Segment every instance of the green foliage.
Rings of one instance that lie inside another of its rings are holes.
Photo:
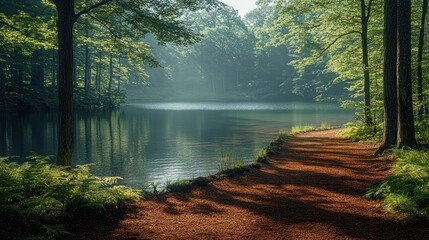
[[[289,134],[288,133],[288,132],[284,130],[280,130],[282,131],[279,131],[278,135],[278,139],[281,140],[285,140],[287,139]]]
[[[401,215],[409,219],[415,219],[422,218],[429,219],[429,152],[416,150],[398,150],[394,152],[396,160],[392,167],[392,173],[382,182],[372,189],[368,191],[366,195],[369,197],[383,199],[385,211],[390,214]]]
[[[294,126],[291,128],[291,132],[289,133],[294,134],[295,134],[303,132],[315,130],[316,128],[315,126],[311,125],[304,125],[300,126]]]
[[[354,141],[358,141],[372,139],[381,139],[383,132],[382,134],[381,128],[377,128],[376,126],[369,126],[359,121],[355,123],[348,123],[344,125],[344,128],[340,133],[341,136],[351,139]]]
[[[0,158],[0,214],[13,222],[17,221],[36,229],[43,225],[49,235],[57,232],[61,232],[56,224],[51,224],[61,218],[72,217],[76,211],[84,209],[93,209],[99,211],[105,210],[108,208],[117,208],[120,203],[129,200],[136,200],[140,197],[137,192],[127,187],[115,185],[119,177],[98,177],[91,174],[88,165],[82,165],[72,169],[63,167],[54,166],[47,163],[47,158],[36,156],[30,158],[33,161],[20,164],[10,162],[5,158]]]

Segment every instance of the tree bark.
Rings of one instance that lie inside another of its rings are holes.
[[[21,94],[23,93],[23,89],[24,75],[23,63],[21,61],[18,65],[17,72],[17,79],[18,89],[18,93]]]
[[[360,0],[361,10],[361,34],[362,56],[362,61],[364,69],[364,121],[366,125],[372,125],[371,108],[370,110],[371,105],[370,101],[370,82],[368,52],[368,21],[371,9],[371,0],[367,8],[364,0]]]
[[[85,46],[85,74],[84,78],[85,86],[85,92],[89,92],[90,90],[91,69],[91,54],[88,43]],[[85,37],[89,37],[88,31],[86,28],[85,33]]]
[[[397,23],[398,28],[397,31],[397,80],[398,102],[398,147],[415,147],[417,144],[415,137],[414,121],[412,97],[411,61],[411,0],[398,0]]]
[[[57,55],[55,51],[53,51],[52,56],[52,76],[51,83],[52,87],[55,87],[56,86],[57,76],[58,69],[57,68],[56,59],[56,55]]]
[[[78,75],[77,77],[77,65],[76,56],[74,53],[73,58],[73,76],[72,74],[73,82],[73,86],[75,87],[79,86],[77,84]],[[73,52],[74,52],[76,48],[75,43],[73,40]]]
[[[6,78],[4,70],[4,66],[1,62],[0,64],[0,102],[3,102],[5,99],[5,95],[6,90],[5,88],[6,86],[5,81],[6,83]]]
[[[382,144],[375,154],[375,156],[394,146],[397,142],[397,130],[398,128],[397,123],[398,119],[397,118],[398,114],[397,109],[397,84],[396,80],[397,48],[397,0],[384,0],[384,59],[383,68],[384,112],[384,127],[383,140]]]
[[[121,76],[121,72],[119,69],[119,73],[117,81],[117,89],[119,95],[120,92],[120,86]],[[119,56],[118,61],[119,68],[120,70],[122,66],[121,64],[121,60]]]
[[[109,79],[108,92],[111,93],[113,81],[113,54],[110,54],[109,65]]]
[[[76,17],[74,11],[74,0],[56,0],[55,2],[58,14],[57,26],[58,30],[58,45],[59,75],[58,80],[59,102],[59,136],[58,149],[57,164],[64,166],[71,166],[72,161],[73,143],[73,132],[74,128],[73,123],[73,110],[72,106],[73,88],[73,27]]]
[[[419,117],[422,117],[424,112],[423,93],[423,85],[422,64],[422,60],[424,43],[425,27],[426,21],[426,17],[428,6],[428,0],[423,0],[422,11],[421,19],[420,23],[419,42],[418,46],[417,63],[417,95],[419,107],[418,108],[418,113]]]

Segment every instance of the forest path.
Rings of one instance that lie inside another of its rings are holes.
[[[376,206],[376,202],[363,197],[366,190],[388,173],[389,160],[379,157],[374,157],[370,154],[375,150],[371,146],[352,142],[336,136],[338,129],[303,133],[289,138],[283,143],[280,153],[272,158],[270,165],[265,165],[259,170],[253,170],[237,178],[217,181],[207,187],[197,188],[190,192],[161,195],[134,204],[120,222],[114,228],[96,234],[102,239],[421,239],[429,236],[428,226],[403,223],[385,215]]]

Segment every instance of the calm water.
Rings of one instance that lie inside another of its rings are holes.
[[[353,120],[353,112],[339,109],[336,104],[310,103],[152,103],[122,106],[120,110],[104,112],[76,112],[76,120],[74,164],[94,164],[92,171],[97,175],[120,176],[125,179],[120,183],[137,187],[142,187],[149,182],[163,183],[168,180],[172,181],[207,175],[220,171],[221,155],[234,155],[248,162],[253,160],[258,150],[274,139],[280,129],[288,129],[294,125],[312,124],[318,126],[323,123],[338,125]],[[33,153],[44,155],[55,155],[57,136],[57,113],[35,113],[22,116],[0,115],[0,156],[27,156]]]

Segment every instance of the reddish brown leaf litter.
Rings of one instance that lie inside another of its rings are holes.
[[[294,136],[285,141],[279,154],[271,158],[271,165],[265,165],[259,170],[254,170],[234,179],[218,180],[207,187],[197,188],[190,192],[161,195],[133,204],[115,226],[104,227],[96,224],[90,227],[80,227],[79,238],[95,239],[429,239],[429,227],[421,223],[404,223],[382,213],[376,202],[363,197],[366,190],[386,175],[389,162],[384,158],[370,156],[374,149],[367,145],[356,143],[336,137],[338,130],[328,130],[304,133]]]

